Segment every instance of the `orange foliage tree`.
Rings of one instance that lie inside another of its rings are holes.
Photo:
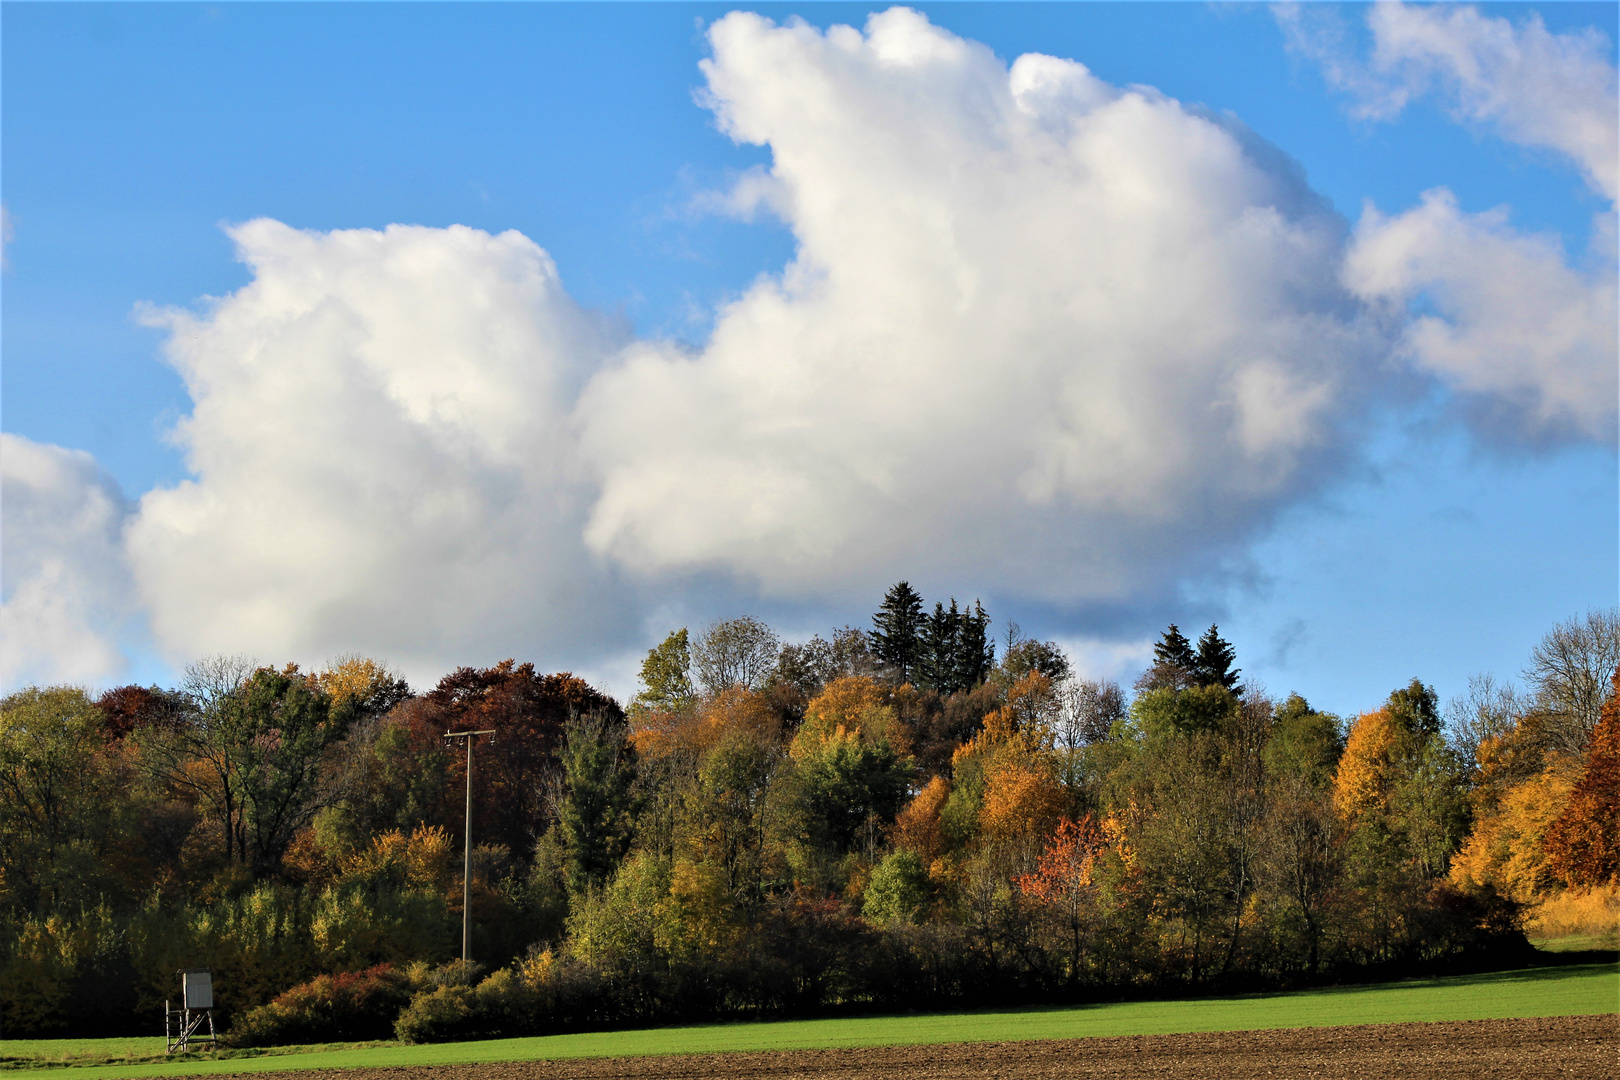
[[[950,795],[950,782],[936,774],[897,815],[893,835],[894,845],[898,848],[913,851],[928,867],[944,853],[945,843],[941,827],[940,815]]]
[[[1037,723],[1033,704],[1050,685],[1045,676],[1035,673],[1015,685],[1007,705],[987,715],[982,730],[953,754],[953,771],[979,790],[978,828],[988,840],[1032,842],[1047,831],[1059,817],[1066,803],[1066,793],[1060,782],[1049,730]]]
[[[1354,820],[1381,806],[1387,797],[1390,764],[1402,734],[1387,708],[1359,715],[1353,723],[1333,781],[1335,807],[1345,819]]]
[[[1545,849],[1550,869],[1569,885],[1576,887],[1620,884],[1620,669],[1611,677],[1611,691],[1589,743],[1585,772],[1574,786],[1565,809],[1547,829]]]
[[[1080,979],[1085,930],[1090,920],[1094,889],[1093,880],[1098,860],[1109,845],[1105,831],[1087,814],[1077,820],[1062,818],[1049,837],[1036,871],[1016,878],[1018,889],[1047,909],[1058,914],[1065,924],[1069,939],[1068,978],[1072,983]]]

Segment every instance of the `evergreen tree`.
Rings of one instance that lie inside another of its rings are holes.
[[[918,663],[923,650],[924,620],[921,597],[904,580],[889,589],[879,610],[873,617],[874,632],[871,636],[872,649],[879,661],[898,683],[907,683],[916,678]]]
[[[925,619],[919,675],[921,685],[934,690],[943,696],[947,696],[959,689],[957,671],[957,656],[962,627],[962,614],[958,609],[957,602],[952,598],[949,610],[937,601],[933,613]]]
[[[937,602],[933,612],[923,620],[917,682],[945,697],[972,689],[985,681],[994,666],[995,644],[988,639],[989,617],[977,600],[971,609],[960,608],[953,597],[948,608]]]
[[[995,642],[988,633],[990,618],[979,601],[975,600],[972,611],[961,611],[956,647],[955,680],[958,690],[970,690],[985,682],[994,668],[996,660]]]
[[[1219,636],[1217,626],[1212,624],[1199,639],[1197,653],[1191,665],[1197,685],[1219,685],[1236,694],[1239,690],[1239,669],[1232,666],[1235,659],[1235,653],[1230,643]]]
[[[1190,642],[1180,633],[1176,624],[1172,623],[1161,636],[1161,640],[1154,647],[1155,663],[1171,665],[1190,671],[1196,669],[1197,661]]]

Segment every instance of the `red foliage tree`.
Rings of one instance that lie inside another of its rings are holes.
[[[399,707],[389,719],[408,727],[413,748],[443,754],[446,731],[494,729],[494,739],[481,738],[473,753],[473,841],[475,845],[501,844],[519,858],[527,858],[544,827],[546,786],[559,771],[557,753],[564,738],[564,726],[573,715],[599,714],[621,724],[624,716],[617,702],[570,673],[539,675],[532,664],[507,660],[487,669],[464,667],[444,677],[432,691]],[[445,822],[453,836],[463,829],[465,757],[458,746],[449,756],[445,787]]]
[[[140,728],[155,724],[171,723],[177,720],[183,710],[183,703],[176,694],[155,688],[147,688],[132,684],[107,690],[94,702],[105,717],[103,731],[108,741],[121,739]]]
[[[1600,720],[1591,737],[1584,773],[1573,789],[1565,809],[1547,830],[1544,846],[1551,870],[1572,887],[1620,884],[1620,669],[1611,678],[1611,693],[1603,707]]]

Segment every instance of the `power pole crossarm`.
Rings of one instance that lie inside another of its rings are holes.
[[[496,732],[492,729],[471,731],[447,732],[444,737],[448,740],[465,739],[466,755],[466,787],[464,821],[465,826],[463,892],[463,948],[462,953],[463,975],[468,971],[470,931],[470,870],[472,749],[475,737],[482,735],[493,736]]]

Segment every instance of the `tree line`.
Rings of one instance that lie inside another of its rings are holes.
[[[1344,719],[1244,682],[1235,651],[1213,625],[1193,642],[1172,624],[1133,687],[1079,676],[1057,644],[1025,638],[1013,623],[998,641],[982,604],[933,603],[901,581],[886,593],[870,625],[790,644],[753,617],[672,632],[645,657],[638,694],[624,706],[577,678],[513,662],[454,671],[420,694],[382,663],[351,655],[313,672],[220,656],[191,665],[179,687],[25,688],[0,702],[0,1018],[7,1036],[150,1031],[178,967],[212,966],[224,1021],[239,1044],[378,1037],[426,1040],[841,1009],[993,1004],[1298,985],[1486,961],[1528,948],[1524,934],[1613,930],[1620,870],[1620,616],[1601,611],[1553,627],[1530,656],[1525,689],[1482,677],[1446,708],[1416,679],[1367,712]],[[464,759],[444,733],[494,729],[475,749],[470,902],[473,965],[460,965]]]

